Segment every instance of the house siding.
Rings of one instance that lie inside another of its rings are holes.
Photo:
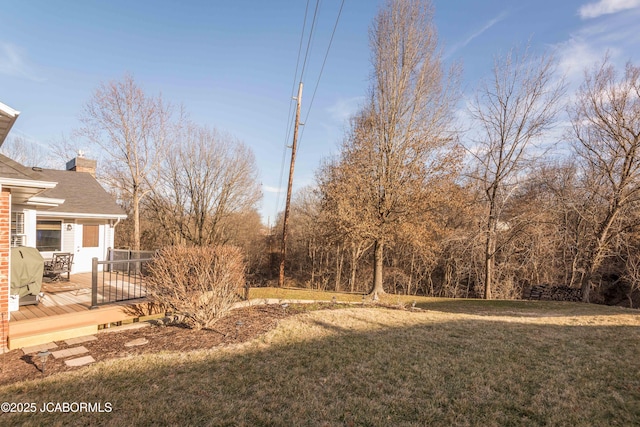
[[[10,250],[10,207],[11,195],[9,189],[3,189],[0,192],[0,331],[1,339],[0,346],[6,347],[8,342],[9,318],[9,304],[10,280],[9,276]]]
[[[113,248],[114,244],[113,226],[107,225],[104,227],[105,245],[104,258],[106,261],[107,253],[107,252],[109,248]]]
[[[101,260],[104,260],[108,253],[107,248],[113,248],[114,242],[114,229],[111,225],[115,220],[95,219],[76,219],[54,216],[40,215],[37,210],[29,209],[24,205],[15,205],[11,208],[15,211],[23,212],[25,225],[24,229],[26,237],[26,246],[37,247],[36,230],[37,220],[61,221],[61,252],[69,252],[74,254],[74,262],[71,273],[82,273],[91,271],[91,257],[97,257]],[[85,224],[99,226],[99,249],[87,248],[83,248],[83,228]],[[42,251],[41,253],[44,258],[50,258],[54,251]],[[67,230],[68,225],[71,225],[71,230]]]
[[[25,223],[25,232],[27,236],[26,246],[32,247],[36,247],[36,223],[37,219],[35,210],[28,209],[24,209]]]
[[[62,220],[62,233],[61,252],[67,252],[74,253],[76,249],[76,230],[78,226],[73,222]],[[71,223],[71,230],[67,230],[67,225]]]

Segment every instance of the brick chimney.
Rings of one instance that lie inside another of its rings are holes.
[[[96,167],[98,161],[85,158],[82,153],[79,153],[77,157],[71,160],[66,163],[66,170],[70,171],[83,172],[87,172],[91,174],[95,178]]]

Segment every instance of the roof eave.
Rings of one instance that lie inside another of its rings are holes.
[[[37,216],[44,217],[68,218],[87,219],[119,219],[123,220],[127,218],[127,214],[109,214],[87,213],[60,212],[47,211],[37,211]]]
[[[0,102],[0,112],[4,115],[9,118],[9,122],[7,128],[1,131],[0,132],[0,145],[1,147],[12,128],[20,113],[20,112]]]
[[[65,201],[65,199],[53,198],[36,196],[29,199],[26,204],[33,206],[37,206],[56,207],[62,205]]]
[[[11,188],[29,188],[45,190],[55,188],[58,183],[57,182],[43,181],[24,179],[8,178],[0,177],[0,186]]]

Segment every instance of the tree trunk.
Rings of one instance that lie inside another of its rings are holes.
[[[590,253],[590,257],[586,271],[586,273],[583,278],[581,289],[583,302],[588,303],[591,289],[592,276],[599,267],[603,259],[603,255],[610,229],[619,211],[619,206],[616,204],[610,208],[609,213],[599,228],[594,250]]]
[[[589,271],[584,275],[582,279],[581,290],[582,298],[582,302],[588,303],[589,301],[590,291],[592,286],[591,285],[591,279],[592,275],[591,273],[591,269],[589,269]]]
[[[407,295],[411,295],[411,291],[413,279],[414,269],[415,251],[412,251],[412,254],[410,267],[410,271],[407,288]]]
[[[340,291],[342,270],[343,266],[344,255],[344,251],[340,252],[340,245],[338,244],[336,248],[336,274],[335,291],[338,292]]]
[[[489,222],[489,226],[487,231],[487,235],[485,251],[485,260],[484,289],[484,298],[488,300],[492,299],[492,285],[495,263],[494,253],[496,244],[493,224],[494,220],[490,218]]]
[[[140,202],[140,195],[137,189],[134,189],[132,196],[132,204],[134,224],[134,234],[133,251],[140,251],[140,212],[139,208]]]
[[[316,250],[315,245],[312,245],[312,246],[311,250],[310,248],[312,265],[311,272],[311,280],[312,288],[315,281],[316,259]]]
[[[383,239],[377,239],[374,244],[374,270],[373,287],[370,293],[371,295],[378,294],[384,294],[385,292],[383,286],[383,257],[384,243]]]
[[[357,267],[357,255],[355,249],[355,245],[356,244],[352,243],[352,253],[351,262],[350,287],[350,291],[353,293],[355,290],[356,271]]]

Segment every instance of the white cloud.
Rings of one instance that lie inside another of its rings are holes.
[[[326,109],[327,111],[333,119],[341,123],[343,123],[355,114],[360,108],[365,98],[362,95],[357,97],[348,98],[344,99],[342,98],[337,100],[334,104],[330,106]]]
[[[586,4],[580,7],[579,12],[580,17],[583,19],[595,18],[603,15],[615,13],[635,8],[640,7],[640,0],[599,0],[598,2]]]
[[[34,81],[41,82],[45,80],[38,76],[28,61],[26,55],[22,49],[10,43],[0,42],[0,74],[9,75],[9,76],[25,78]]]
[[[454,54],[457,51],[465,47],[473,40],[481,35],[496,24],[504,19],[508,15],[507,11],[504,11],[486,23],[479,29],[472,34],[463,41],[455,44],[451,47],[445,56],[447,58]]]
[[[572,34],[568,40],[555,45],[556,54],[559,61],[560,69],[566,76],[570,84],[575,86],[583,80],[583,71],[591,67],[596,63],[602,60],[607,52],[614,66],[623,66],[627,60],[638,60],[638,46],[640,42],[640,32],[638,32],[638,23],[640,19],[640,8],[621,14],[611,15],[598,21],[583,26]]]
[[[558,45],[559,66],[565,76],[570,80],[581,79],[583,71],[602,59],[607,51],[607,48],[590,42],[589,40],[580,35],[574,35],[568,40]],[[614,55],[618,53],[610,48],[609,48],[610,54]]]
[[[280,188],[266,185],[263,185],[262,187],[265,192],[270,193],[280,193],[284,192],[284,190]]]

